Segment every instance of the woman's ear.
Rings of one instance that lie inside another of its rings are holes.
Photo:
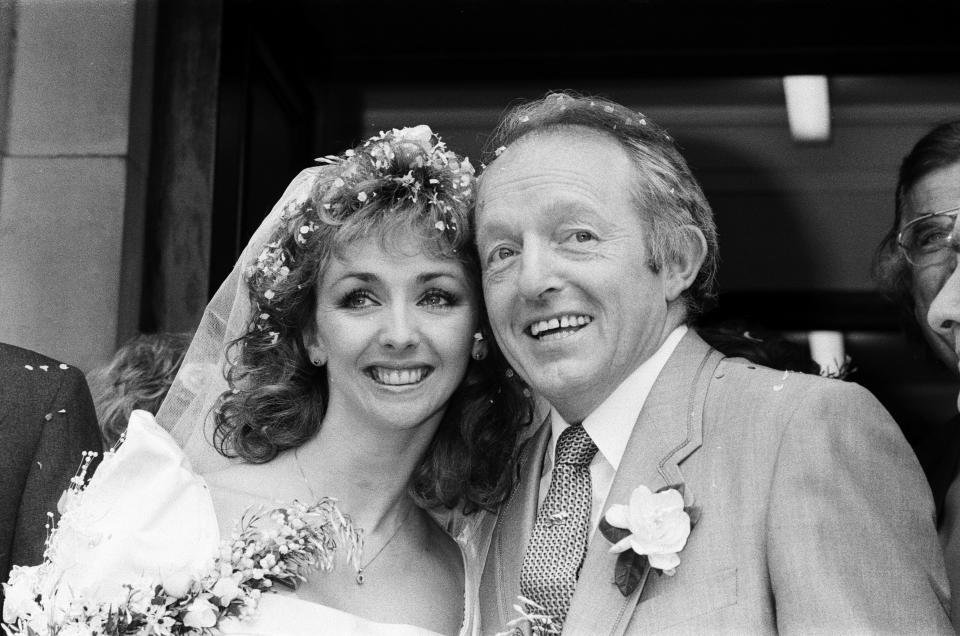
[[[694,225],[683,225],[675,230],[676,234],[672,242],[675,249],[671,250],[664,265],[664,281],[666,298],[669,303],[675,300],[687,289],[692,286],[706,257],[707,251],[707,242],[701,230]]]
[[[319,367],[325,365],[327,360],[327,354],[325,346],[321,341],[313,327],[309,327],[302,332],[301,336],[302,342],[308,354],[310,360],[313,365]]]

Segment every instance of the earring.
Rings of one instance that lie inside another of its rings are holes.
[[[482,360],[486,358],[488,351],[488,346],[483,335],[479,330],[473,334],[474,341],[472,345],[471,356],[474,360]]]
[[[322,362],[319,358],[318,358],[311,360],[311,361],[313,365],[318,367],[322,366],[323,363]]]

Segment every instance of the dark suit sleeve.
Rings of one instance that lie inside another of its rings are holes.
[[[52,381],[59,375],[60,383],[49,404],[45,405],[42,421],[34,424],[41,427],[41,432],[24,486],[13,537],[11,565],[36,564],[42,560],[47,512],[56,512],[57,502],[80,466],[84,450],[102,452],[102,444],[93,403],[88,386],[82,373],[74,367],[63,368],[51,368],[46,375]]]
[[[807,393],[785,428],[776,460],[767,527],[768,567],[775,601],[778,632],[788,634],[886,633],[953,634],[949,620],[949,594],[941,551],[937,540],[931,494],[918,461],[893,419],[868,391],[850,382],[820,383]]]

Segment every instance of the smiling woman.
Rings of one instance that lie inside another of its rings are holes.
[[[354,434],[369,426],[374,436],[393,429],[425,426],[427,437],[432,437],[448,401],[467,370],[474,334],[479,328],[479,297],[461,261],[422,254],[418,239],[406,235],[386,252],[381,237],[362,238],[341,251],[328,265],[318,284],[315,321],[308,329],[307,348],[312,360],[326,365],[329,391],[325,427],[345,423]]]
[[[370,551],[359,558],[358,571],[310,578],[297,590],[301,597],[383,624],[410,624],[447,634],[471,626],[464,616],[463,556],[457,546],[417,504],[475,511],[493,508],[506,494],[516,439],[529,411],[520,385],[508,376],[503,358],[484,336],[478,267],[466,212],[473,199],[474,176],[470,161],[453,153],[425,126],[386,132],[343,154],[324,158],[322,167],[310,170],[294,196],[287,196],[278,216],[265,222],[273,227],[243,274],[249,291],[249,322],[229,347],[228,387],[220,396],[213,415],[220,452],[246,461],[208,476],[220,519],[235,519],[252,500],[332,496],[367,534]],[[475,585],[474,562],[467,558],[466,589]]]

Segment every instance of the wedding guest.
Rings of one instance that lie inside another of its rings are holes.
[[[101,451],[100,437],[91,396],[82,372],[75,367],[32,351],[5,343],[0,343],[0,494],[0,581],[5,581],[12,565],[37,565],[42,559],[47,526],[56,520],[58,500],[82,464],[84,451]],[[0,612],[4,603],[4,592],[0,587]]]
[[[907,317],[906,324],[918,346],[926,346],[953,374],[958,375],[958,345],[956,292],[959,284],[956,277],[956,219],[960,209],[960,120],[937,125],[919,140],[902,161],[896,191],[893,225],[877,251],[876,270],[886,291],[899,302]],[[960,615],[960,489],[957,476],[960,465],[960,416],[955,416],[931,429],[927,439],[917,446],[917,455],[925,469],[937,505],[939,534],[944,547],[947,569],[953,590],[953,614],[955,621]]]
[[[143,622],[237,633],[304,635],[318,633],[423,636],[474,633],[473,609],[479,577],[474,534],[480,510],[495,509],[509,491],[518,436],[529,420],[530,401],[487,335],[468,210],[474,199],[474,171],[468,160],[455,154],[426,126],[387,131],[298,175],[262,224],[208,306],[178,374],[155,418],[134,410],[122,445],[104,464],[75,509],[81,534],[104,538],[93,547],[80,540],[50,570],[75,592],[114,600],[125,581],[147,579],[149,597],[157,579],[171,602],[142,616]],[[250,530],[257,508],[281,508],[282,512]],[[143,613],[144,604],[128,603],[118,615]],[[281,547],[263,557],[261,551],[282,539]],[[290,584],[293,593],[265,593]]]
[[[710,633],[953,633],[948,617],[949,590],[933,521],[933,504],[921,470],[896,423],[870,393],[855,383],[772,369],[724,355],[707,345],[689,324],[714,299],[718,241],[710,206],[671,136],[648,117],[605,99],[560,92],[514,109],[503,118],[491,146],[498,149],[481,176],[475,217],[484,294],[493,333],[513,369],[551,405],[550,414],[520,453],[519,484],[484,530],[491,537],[480,588],[481,630],[492,635],[521,606],[529,622],[573,634]]]
[[[93,396],[104,444],[108,448],[112,447],[126,428],[132,410],[141,409],[156,414],[180,367],[192,336],[186,333],[151,333],[138,335],[122,345],[107,364],[96,368],[86,375]]]
[[[936,249],[933,261],[920,253],[933,236],[933,246],[939,246],[945,234],[940,233],[939,223],[950,223],[960,203],[960,186],[956,185],[956,176],[960,174],[960,120],[935,126],[920,139],[902,161],[895,192],[893,224],[879,245],[875,258],[874,271],[882,289],[901,308],[904,328],[910,341],[924,354],[935,358],[955,375],[959,375],[952,339],[930,325],[928,319],[931,304],[953,270],[952,260]],[[942,523],[946,493],[960,466],[960,416],[925,427],[926,435],[915,448],[930,484],[938,512],[938,518]],[[927,216],[932,212],[944,212],[946,214]]]

